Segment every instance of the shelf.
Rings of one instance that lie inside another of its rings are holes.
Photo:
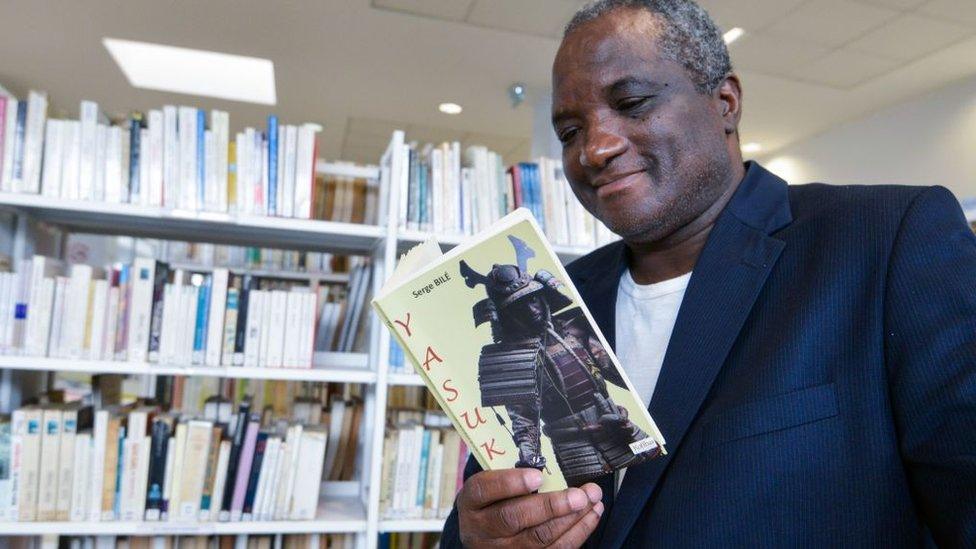
[[[402,230],[397,232],[397,244],[398,252],[402,253],[412,247],[425,241],[430,235],[430,233],[412,230]],[[563,263],[568,263],[592,251],[592,249],[588,248],[570,246],[554,245],[553,250]],[[466,238],[461,236],[438,236],[437,240],[443,251],[447,251],[462,242]]]
[[[249,246],[284,248],[319,251],[356,252],[370,253],[385,234],[384,229],[379,226],[252,215],[241,215],[168,209],[128,204],[117,204],[59,199],[32,194],[0,193],[0,206],[6,206],[29,213],[36,219],[72,229],[103,234],[196,241]]]
[[[376,373],[367,369],[368,355],[361,353],[324,353],[320,355],[329,366],[316,368],[274,368],[223,366],[217,367],[195,366],[177,366],[115,361],[101,361],[38,357],[12,356],[0,356],[0,369],[75,372],[98,374],[177,375],[234,378],[329,382],[362,383],[376,383]]]
[[[442,532],[446,519],[403,519],[401,520],[381,520],[379,526],[380,532]]]
[[[422,377],[420,375],[413,373],[390,373],[387,378],[390,385],[409,386],[423,386],[424,384]]]
[[[333,273],[302,271],[295,271],[272,269],[262,269],[243,267],[226,267],[231,274],[250,275],[255,277],[291,280],[317,281],[325,283],[349,283],[349,272]],[[218,266],[210,265],[205,265],[189,262],[169,262],[170,269],[180,269],[193,272],[211,272]]]
[[[271,534],[314,533],[360,533],[366,531],[366,512],[360,500],[354,497],[322,499],[318,511],[318,519],[303,521],[258,521],[236,522],[142,522],[138,521],[80,522],[0,522],[0,536],[22,535],[27,536],[51,534],[62,535],[108,535],[131,536]]]

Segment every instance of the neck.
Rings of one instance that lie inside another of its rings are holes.
[[[736,164],[725,184],[725,189],[718,199],[696,218],[664,238],[654,242],[626,242],[630,255],[629,268],[636,284],[651,284],[678,277],[692,271],[715,223],[737,189],[744,176],[744,168],[741,162]]]

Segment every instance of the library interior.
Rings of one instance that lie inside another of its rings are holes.
[[[976,0],[213,0],[208,2],[8,0],[0,3],[0,547],[92,549],[566,547],[691,546],[904,545],[976,546],[976,239]],[[542,471],[541,488],[480,500],[515,477],[488,477],[497,471]],[[513,334],[535,308],[545,309],[533,348]],[[590,452],[605,475],[576,477],[572,452]],[[822,507],[832,509],[819,532],[801,524]],[[609,454],[630,444],[627,475]],[[823,482],[807,501],[785,492],[807,490],[813,477]],[[514,506],[520,500],[548,510],[544,518]],[[881,457],[873,464],[861,454],[871,444]],[[881,493],[891,500],[886,514],[875,511]],[[622,424],[635,439],[616,440]]]

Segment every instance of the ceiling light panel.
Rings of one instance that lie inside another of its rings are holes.
[[[276,92],[273,62],[267,59],[157,44],[109,38],[104,38],[103,43],[132,86],[139,88],[268,105],[276,105]]]

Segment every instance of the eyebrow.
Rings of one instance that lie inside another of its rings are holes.
[[[661,83],[652,80],[630,76],[628,76],[617,80],[607,88],[608,95],[621,92],[633,87],[646,88],[657,88],[661,86]]]

